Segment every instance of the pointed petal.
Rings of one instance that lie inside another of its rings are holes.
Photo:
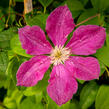
[[[59,65],[53,67],[55,68],[53,68],[49,82],[49,84],[47,90],[48,93],[51,98],[59,105],[60,105],[64,104],[72,98],[73,94],[75,94],[77,90],[78,85],[75,79],[73,78],[65,67],[65,66],[61,64]]]
[[[72,17],[72,15],[70,11],[66,5],[65,6],[61,6],[55,9],[50,15],[47,20],[46,26],[46,30],[48,34],[48,35],[54,44],[55,45],[64,45],[65,41],[66,42],[68,34],[73,30],[75,26],[74,21]]]
[[[25,50],[26,49],[27,54],[33,55],[48,54],[50,53],[52,48],[49,42],[47,41],[44,33],[42,29],[41,31],[41,28],[37,26],[31,26],[33,27],[27,26],[24,27],[19,29],[18,33],[19,33],[20,40],[22,44],[22,46]]]
[[[98,79],[99,77],[100,71],[100,67],[99,63],[97,59],[93,57],[83,57],[75,56],[71,56],[65,63],[66,67],[71,70],[69,71],[72,72],[74,77],[79,79],[82,80],[89,80]]]
[[[106,37],[106,33],[104,28],[96,25],[87,25],[85,26],[81,26],[74,31],[73,36],[70,41],[67,45],[67,47],[71,48],[73,54],[82,55],[88,55],[96,53],[96,50],[102,47],[104,43]]]
[[[49,67],[50,65],[50,59],[46,56],[38,56],[34,57],[28,61],[27,61],[22,64],[21,65],[17,72],[17,86],[25,86],[27,87],[36,85],[38,81],[42,79],[45,73]]]

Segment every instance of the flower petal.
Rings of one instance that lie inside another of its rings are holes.
[[[24,27],[19,29],[18,33],[19,33],[20,40],[22,44],[22,46],[25,50],[26,49],[27,54],[33,55],[48,54],[50,53],[52,48],[50,44],[46,39],[45,35],[43,31],[40,27],[36,26],[31,26],[33,27],[27,26]]]
[[[99,78],[100,71],[100,67],[99,63],[97,59],[93,57],[83,57],[75,56],[71,56],[65,63],[66,67],[72,72],[74,77],[79,79],[82,80],[91,80]]]
[[[48,35],[54,44],[55,45],[64,45],[65,41],[66,42],[68,34],[73,30],[75,26],[74,21],[72,17],[72,15],[70,11],[66,5],[65,6],[61,6],[55,9],[50,15],[47,20],[46,26],[46,30],[48,34]]]
[[[21,65],[19,69],[18,68],[17,77],[17,86],[25,86],[27,87],[36,85],[38,81],[42,79],[44,75],[45,71],[46,72],[50,65],[50,61],[49,57],[45,56],[38,56],[34,57],[28,61],[27,61],[22,64]]]
[[[52,72],[50,76],[51,76],[49,81],[49,85],[48,86],[47,91],[50,97],[59,105],[60,105],[64,104],[72,98],[73,94],[75,94],[77,90],[78,85],[75,79],[73,78],[65,67],[64,65],[60,64],[61,65],[54,66]]]
[[[67,47],[71,48],[73,54],[82,55],[89,55],[97,52],[96,51],[96,50],[102,47],[104,43],[106,35],[105,29],[102,27],[95,25],[88,25],[84,26],[81,26],[74,31],[73,36],[70,41],[67,45]]]

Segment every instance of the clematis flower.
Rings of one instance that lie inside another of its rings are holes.
[[[55,47],[52,47],[46,38],[44,33],[42,29],[38,26],[26,26],[22,28],[18,31],[20,39],[23,49],[25,49],[27,54],[33,55],[35,56],[28,61],[27,61],[21,64],[20,68],[18,69],[17,76],[17,86],[23,86],[28,87],[36,85],[44,76],[45,73],[50,66],[50,64],[53,64],[53,68],[51,73],[50,75],[49,84],[47,90],[48,93],[51,98],[59,105],[61,105],[65,103],[71,99],[73,95],[77,92],[78,85],[76,79],[84,80],[87,81],[99,78],[100,68],[99,62],[96,58],[92,57],[91,56],[87,57],[86,56],[89,55],[96,53],[96,50],[102,47],[104,43],[106,35],[105,30],[104,28],[96,25],[84,25],[77,28],[73,33],[73,35],[71,39],[65,47],[64,45],[67,40],[67,37],[69,33],[73,30],[75,26],[73,18],[71,13],[67,6],[65,5],[66,6],[61,6],[55,9],[49,16],[46,23],[46,31],[49,37],[53,43]],[[75,57],[70,55],[75,54]],[[44,54],[49,54],[49,56],[48,56]],[[84,55],[86,57],[82,57]]]

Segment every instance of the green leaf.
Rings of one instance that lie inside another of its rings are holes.
[[[11,28],[9,29],[4,31],[0,33],[0,43],[3,41],[7,41],[11,39],[17,32],[17,28]]]
[[[32,87],[25,88],[27,89],[23,91],[24,95],[26,96],[30,96],[40,93],[41,90],[37,90],[37,87],[34,86]]]
[[[8,65],[8,60],[9,62],[7,52],[0,52],[0,72],[1,72],[5,73]]]
[[[11,47],[10,46],[10,41],[8,40],[9,41],[4,41],[0,42],[0,48],[3,49]]]
[[[96,97],[95,105],[96,109],[109,109],[109,86],[105,85],[102,85],[99,89],[99,90]]]
[[[63,1],[62,5],[66,5],[66,3],[72,14],[73,19],[74,18],[78,17],[83,10],[84,10],[84,8],[82,4],[79,0],[68,0],[64,2]],[[78,7],[78,8],[77,9],[77,7]]]
[[[16,88],[16,89],[12,91],[11,99],[15,100],[17,105],[17,109],[20,105],[20,103],[22,99],[23,95],[23,93]]]
[[[40,26],[43,30],[45,30],[46,20],[48,16],[48,14],[42,14],[38,15],[31,17],[27,15],[26,16],[25,21],[26,19],[26,23],[31,26],[36,25]]]
[[[9,28],[9,29],[4,31],[0,33],[0,48],[6,48],[10,46],[10,40],[15,34],[16,36],[17,30],[17,28]]]
[[[70,107],[70,101],[64,104],[60,107],[61,106],[57,106],[57,109],[69,109]]]
[[[21,43],[19,39],[18,35],[15,35],[11,40],[10,44],[13,51],[15,53],[22,56],[29,57],[33,57],[31,55],[27,54],[26,54],[25,50],[21,47]]]
[[[84,84],[84,82],[86,81],[82,80],[77,79],[77,80],[79,83]]]
[[[5,75],[1,75],[0,73],[0,88],[4,86],[5,88],[7,77]]]
[[[86,109],[91,106],[94,102],[98,91],[99,87],[96,83],[97,82],[92,81],[90,82],[84,86],[80,94],[80,105],[81,109]]]
[[[19,67],[22,62],[27,61],[27,59],[25,59],[21,58],[16,55],[16,57],[13,57],[10,62],[7,70],[8,74],[9,77],[10,75],[13,81],[15,86],[16,86],[17,81],[16,78],[16,74]],[[22,90],[23,88],[23,87],[21,88]],[[17,88],[19,88],[18,86]],[[24,87],[24,88],[25,88],[26,87]]]
[[[65,3],[67,4],[72,13],[74,12],[72,11],[77,11],[84,10],[84,6],[82,4],[79,0],[67,0]]]
[[[106,39],[106,44],[109,48],[109,34],[107,32]]]
[[[69,109],[80,109],[79,104],[79,102],[78,101],[73,99],[71,103],[70,102],[70,106]]]
[[[0,109],[6,109],[2,106],[0,106]]]
[[[89,0],[80,0],[84,6],[85,5],[86,5],[88,1]]]
[[[81,11],[72,11],[72,16],[74,19],[80,15]]]
[[[99,12],[103,11],[109,7],[109,1],[107,0],[91,0],[93,7]]]
[[[7,96],[5,98],[3,102],[6,107],[10,109],[18,109],[19,106],[22,98],[23,96],[23,94],[16,88],[12,90],[11,88],[11,91],[8,87],[8,90],[10,90],[10,94]],[[13,85],[13,84],[12,83],[12,85]]]
[[[9,19],[8,25],[12,25],[15,20],[16,20],[16,14],[10,14]],[[7,13],[11,12],[9,13],[15,13],[14,9],[12,8],[10,8],[10,12],[8,8]]]
[[[81,22],[82,21],[86,20],[88,18],[97,14],[95,10],[93,9],[88,9],[82,13],[78,19],[77,24]],[[82,24],[83,25],[91,24],[95,25],[99,25],[99,22],[98,17],[96,17],[92,18],[91,20],[89,20]]]
[[[8,81],[8,86],[7,95],[10,96],[11,96],[13,91],[15,90],[16,86],[13,82],[11,78],[9,82]]]
[[[10,61],[15,55],[15,54],[12,50],[8,50],[8,55]]]
[[[41,4],[43,7],[47,7],[51,4],[53,0],[38,0]]]
[[[100,77],[105,71],[105,65],[100,61],[99,60],[100,68]]]
[[[109,66],[109,47],[105,46],[104,45],[101,49],[97,50],[96,54],[93,55],[97,57],[97,59],[98,59],[103,63],[108,66]]]
[[[15,86],[17,82],[16,78],[16,74],[19,67],[19,62],[17,58],[18,57],[13,57],[11,61],[9,63],[7,70],[7,74],[10,78],[11,76],[14,83]]]
[[[7,96],[4,100],[4,105],[9,109],[17,109],[16,103],[15,100],[12,99],[8,97]]]
[[[36,103],[41,103],[43,97],[43,93],[41,91],[39,94],[38,92],[35,96],[35,99]]]
[[[0,18],[0,31],[4,29],[5,27],[5,23],[2,18],[1,20]],[[0,9],[0,17],[4,16],[3,15],[3,14]]]
[[[21,101],[21,104],[19,108],[20,109],[37,109],[35,108],[40,109],[44,109],[43,105],[40,103],[37,104],[33,102],[32,101],[29,97],[25,99],[24,99],[22,103]]]

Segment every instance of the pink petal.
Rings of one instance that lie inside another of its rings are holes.
[[[70,41],[67,45],[67,47],[71,48],[73,54],[82,55],[89,55],[97,52],[96,51],[96,50],[102,47],[104,43],[106,37],[106,33],[104,28],[96,25],[88,25],[84,26],[81,26],[74,31],[73,36]]]
[[[20,40],[22,44],[22,46],[25,50],[26,49],[27,54],[33,55],[48,54],[50,53],[52,48],[49,42],[47,41],[44,33],[42,29],[41,31],[41,28],[37,26],[31,26],[33,27],[27,26],[24,27],[19,29],[18,33],[19,33]]]
[[[72,98],[73,94],[75,94],[77,90],[78,85],[75,79],[73,78],[65,67],[65,66],[61,64],[59,65],[53,67],[53,68],[49,82],[49,84],[47,90],[48,93],[51,98],[59,105],[60,105],[64,104]]]
[[[71,70],[69,70],[72,74],[73,72],[73,75],[74,77],[79,79],[82,80],[89,80],[98,79],[99,77],[100,71],[100,67],[99,63],[97,59],[93,57],[83,57],[75,56],[71,56],[65,63],[66,67]]]
[[[48,34],[48,35],[54,44],[55,45],[64,45],[65,41],[66,42],[68,34],[73,30],[75,26],[74,21],[72,17],[72,15],[70,11],[66,5],[64,6],[60,6],[53,11],[50,15],[47,20],[46,26],[46,30]]]
[[[42,79],[45,73],[49,67],[50,65],[50,60],[48,56],[36,56],[34,57],[28,61],[27,61],[22,64],[21,65],[19,69],[18,68],[17,77],[17,86],[25,86],[27,87],[36,85],[38,81]]]

